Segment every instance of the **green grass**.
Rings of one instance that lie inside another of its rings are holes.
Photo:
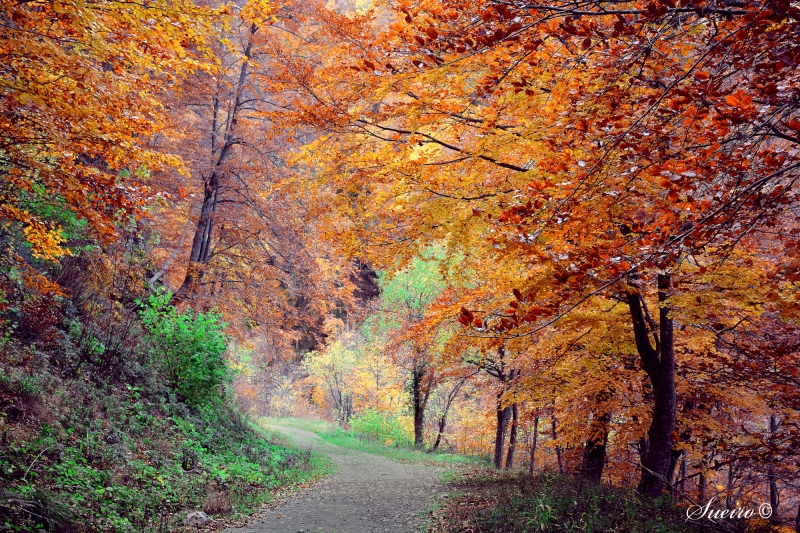
[[[288,418],[269,418],[265,419],[267,426],[283,426],[301,429],[313,432],[319,435],[324,441],[341,447],[381,456],[400,462],[417,463],[423,463],[438,466],[486,465],[486,460],[479,457],[437,452],[431,453],[411,447],[401,446],[386,446],[381,443],[342,429],[336,425],[325,421],[319,420]]]

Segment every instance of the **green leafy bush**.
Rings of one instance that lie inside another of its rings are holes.
[[[401,446],[411,445],[412,441],[412,436],[406,424],[401,420],[396,417],[386,415],[373,408],[369,408],[354,417],[350,421],[350,425],[351,431],[357,435],[370,440],[374,440],[386,444],[393,444]]]
[[[148,304],[141,313],[142,321],[148,332],[148,341],[153,354],[157,359],[156,364],[160,365],[176,391],[191,404],[200,405],[221,398],[223,384],[230,379],[230,371],[223,356],[227,346],[227,339],[222,332],[225,325],[217,313],[196,313],[190,308],[180,312],[173,306],[169,304],[170,294],[165,293],[160,295],[150,297]]]

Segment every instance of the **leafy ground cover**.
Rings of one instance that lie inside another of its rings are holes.
[[[286,442],[257,429],[228,404],[213,404],[195,408],[177,400],[172,390],[164,388],[148,391],[128,385],[121,388],[106,384],[93,384],[85,380],[64,381],[32,378],[11,384],[5,376],[4,386],[25,386],[30,391],[28,408],[46,420],[35,434],[4,433],[0,462],[0,473],[5,486],[0,499],[0,531],[35,531],[42,528],[51,531],[164,531],[178,526],[185,510],[199,509],[214,517],[233,517],[248,513],[271,498],[276,488],[309,480],[326,472],[327,464],[307,451],[292,449]]]
[[[278,437],[260,430],[225,402],[194,407],[177,400],[174,391],[166,387],[144,388],[93,383],[85,379],[67,380],[40,376],[15,379],[4,374],[3,387],[28,387],[28,410],[43,420],[36,431],[8,424],[0,451],[0,477],[5,488],[0,495],[0,531],[167,531],[179,527],[186,510],[198,509],[221,521],[247,514],[271,499],[276,488],[304,482],[326,473],[329,467],[325,460],[292,447]]]

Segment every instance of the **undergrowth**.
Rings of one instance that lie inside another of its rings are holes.
[[[464,473],[450,485],[452,492],[439,507],[430,511],[426,533],[514,533],[531,532],[554,533],[646,533],[704,533],[710,530],[700,525],[686,522],[685,513],[667,498],[652,500],[639,498],[634,492],[605,485],[590,484],[578,478],[545,472],[535,476],[533,480],[523,473],[503,473],[482,469]]]
[[[228,343],[218,314],[179,311],[169,304],[169,294],[161,293],[146,300],[126,296],[125,305],[89,306],[91,312],[83,315],[74,309],[74,300],[52,299],[62,307],[46,328],[36,328],[32,315],[25,318],[18,307],[8,307],[0,320],[0,414],[0,532],[162,532],[179,530],[187,511],[201,510],[213,518],[211,526],[246,515],[273,497],[275,490],[307,481],[327,471],[321,460],[263,432],[238,412],[229,384],[230,374],[224,355]]]
[[[326,465],[307,451],[297,450],[258,429],[225,401],[193,407],[179,400],[172,389],[150,382],[147,387],[92,382],[86,379],[63,379],[39,371],[35,376],[2,374],[2,388],[27,388],[26,405],[19,405],[21,420],[10,419],[6,411],[0,419],[0,478],[4,487],[0,493],[0,531],[170,531],[180,526],[185,510],[202,510],[211,516],[231,518],[250,513],[272,497],[273,489],[312,479],[325,471]]]

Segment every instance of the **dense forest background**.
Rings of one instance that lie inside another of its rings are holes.
[[[178,511],[201,506],[211,514],[247,513],[276,486],[313,479],[324,467],[255,427],[258,417],[318,417],[385,444],[489,457],[495,469],[559,472],[687,505],[714,500],[729,508],[769,502],[770,519],[720,528],[800,529],[800,371],[798,183],[800,176],[800,8],[787,0],[562,0],[546,3],[511,0],[274,3],[263,0],[222,4],[176,0],[146,2],[3,2],[0,18],[0,335],[0,428],[0,527],[57,529],[81,521],[101,530],[158,530],[175,526]]]

